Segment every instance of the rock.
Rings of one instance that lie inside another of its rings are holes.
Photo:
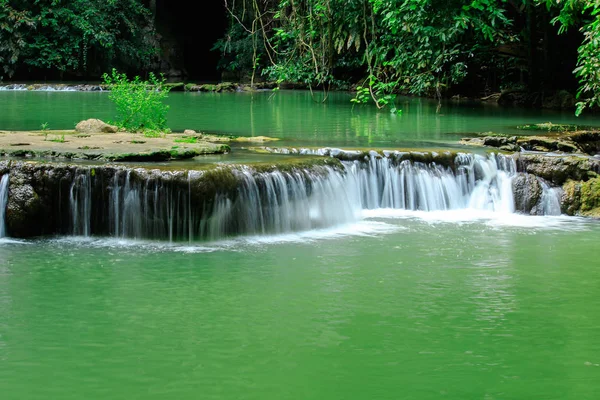
[[[195,135],[196,133],[196,131],[187,129],[185,130],[184,130],[183,134],[188,135]]]
[[[523,90],[509,90],[502,92],[497,101],[499,105],[503,106],[524,107],[536,107],[541,105],[541,96],[537,93],[529,93]]]
[[[517,137],[515,136],[510,137],[506,136],[495,135],[493,136],[486,136],[482,138],[478,137],[474,138],[463,138],[459,143],[464,145],[479,146],[488,146],[498,148],[501,150],[511,152],[517,152],[521,149],[519,145],[517,145]]]
[[[574,95],[565,90],[561,90],[550,96],[545,97],[542,104],[542,108],[557,109],[570,109],[575,108],[576,103],[576,99]]]
[[[538,154],[521,154],[517,157],[517,163],[518,171],[533,174],[561,187],[567,180],[586,181],[597,176],[600,171],[600,160],[596,160],[592,158],[580,156],[557,157]]]
[[[484,137],[483,142],[486,146],[498,147],[509,144],[507,137],[497,136],[487,136],[489,137]]]
[[[516,211],[530,214],[534,213],[534,209],[541,199],[543,193],[543,189],[537,178],[533,175],[525,173],[519,173],[513,180],[512,185]]]
[[[518,152],[522,149],[516,144],[508,144],[499,147],[499,150],[511,152]]]
[[[600,131],[580,131],[569,135],[570,140],[577,144],[580,149],[587,154],[594,155],[600,152]]]
[[[501,93],[493,93],[493,94],[483,97],[480,100],[484,102],[495,102],[497,103],[501,95]]]
[[[233,140],[233,141],[238,142],[255,142],[259,143],[273,141],[277,141],[280,139],[278,138],[268,137],[264,136],[246,137],[241,136],[234,139]]]
[[[484,139],[482,138],[462,138],[460,142],[459,143],[463,145],[476,146],[484,146]]]
[[[600,177],[596,177],[584,182],[582,181],[569,181],[563,186],[562,207],[563,211],[569,215],[579,215],[600,218]]]
[[[44,216],[43,204],[30,182],[31,177],[24,174],[19,171],[15,173],[11,170],[8,199],[5,216],[7,229],[11,236],[20,237],[28,237],[37,235],[41,233],[41,223],[31,223],[34,221],[42,221]]]
[[[215,91],[218,92],[233,92],[237,91],[237,85],[233,83],[229,82],[224,82],[217,85],[216,86]]]
[[[571,180],[563,185],[563,194],[561,200],[561,205],[562,211],[566,214],[571,216],[576,215],[580,212],[581,204],[581,186],[582,182],[573,181]]]
[[[77,124],[75,130],[80,133],[115,133],[119,130],[116,126],[110,125],[98,119],[89,119],[80,122]]]
[[[528,150],[546,152],[559,151],[567,153],[576,153],[580,151],[576,144],[567,139],[556,138],[540,136],[534,136],[532,137],[524,137],[518,140],[518,144],[525,149]]]

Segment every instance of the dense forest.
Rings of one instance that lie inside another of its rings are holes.
[[[303,84],[310,89],[357,88],[356,102],[371,102],[383,108],[396,92],[440,97],[457,94],[482,97],[498,91],[524,91],[531,94],[548,93],[564,90],[580,92],[581,108],[600,103],[600,0],[475,0],[470,2],[447,0],[214,0],[192,5],[182,1],[144,0],[0,0],[0,80],[79,80],[96,79],[112,67],[131,74],[162,73],[174,80],[214,81],[219,79]]]

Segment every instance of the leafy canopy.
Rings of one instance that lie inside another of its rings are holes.
[[[63,73],[82,74],[104,70],[114,65],[134,69],[142,69],[152,61],[157,53],[154,29],[150,13],[141,0],[0,0],[0,79],[5,76],[10,78],[20,68],[26,67]]]

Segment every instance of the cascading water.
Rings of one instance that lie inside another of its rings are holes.
[[[459,154],[455,160],[456,171],[434,163],[428,164],[406,160],[394,165],[394,160],[386,157],[380,158],[371,156],[367,164],[356,161],[345,163],[348,173],[346,186],[350,188],[355,187],[360,199],[360,208],[365,209],[387,208],[425,211],[448,210],[470,208],[503,212],[514,212],[514,204],[511,185],[511,176],[517,171],[514,160],[500,156],[491,156],[487,158],[475,155]]]
[[[88,169],[75,177],[70,189],[70,202],[72,229],[73,234],[78,235],[89,236],[91,232],[90,222],[91,218],[91,180],[90,171]]]
[[[548,183],[541,179],[539,179],[542,189],[542,194],[540,202],[540,215],[548,215],[552,216],[561,215],[561,209],[560,200],[562,193],[562,188],[554,188],[549,186]]]
[[[5,214],[8,200],[8,198],[9,174],[4,174],[0,180],[0,239],[6,236],[5,218]]]
[[[385,208],[428,211],[440,210],[473,209],[501,212],[514,212],[514,204],[511,182],[516,170],[515,161],[508,157],[459,154],[450,168],[434,163],[417,162],[373,155],[364,161],[344,161],[342,167],[319,166],[308,169],[293,168],[285,171],[276,170],[260,172],[248,167],[218,168],[215,173],[225,174],[211,179],[205,172],[193,171],[185,173],[152,173],[120,169],[108,180],[108,187],[99,189],[92,184],[94,178],[88,170],[79,170],[72,182],[70,194],[70,210],[73,229],[71,233],[80,235],[101,234],[124,238],[154,238],[176,240],[218,239],[238,235],[275,234],[329,227],[359,220],[362,210]]]

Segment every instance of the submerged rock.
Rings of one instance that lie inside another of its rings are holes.
[[[118,129],[116,126],[110,125],[98,119],[88,119],[78,123],[75,128],[76,132],[89,134],[94,133],[117,133]]]

